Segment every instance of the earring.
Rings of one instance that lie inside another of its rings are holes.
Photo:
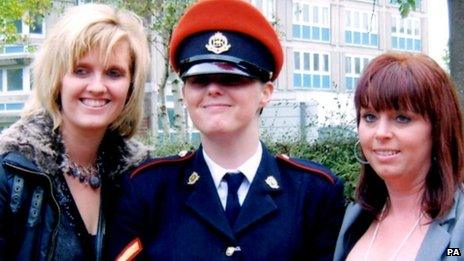
[[[359,143],[360,145],[360,140],[358,140],[355,144],[353,150],[354,156],[359,163],[360,163],[365,165],[370,163],[367,161],[362,153],[362,148],[358,147]],[[361,155],[359,154],[360,152],[361,154]]]

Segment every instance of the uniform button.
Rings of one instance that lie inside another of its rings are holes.
[[[241,251],[241,249],[238,245],[237,247],[230,246],[228,247],[227,248],[225,254],[230,257],[231,256],[236,252],[234,251]]]
[[[227,246],[226,252],[226,256],[232,256],[235,250],[235,247],[230,247],[232,246],[228,247]]]

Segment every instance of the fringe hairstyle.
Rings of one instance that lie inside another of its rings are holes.
[[[377,111],[391,110],[412,111],[421,115],[432,123],[432,154],[431,165],[425,181],[424,193],[422,197],[422,208],[431,218],[441,218],[449,211],[453,204],[454,193],[463,182],[464,151],[462,121],[458,98],[453,82],[438,64],[426,55],[417,55],[401,53],[388,53],[379,56],[369,63],[359,80],[354,99],[357,115],[357,123],[359,127],[361,108],[372,108]],[[382,179],[378,176],[370,165],[365,165],[362,169],[359,183],[356,191],[358,202],[369,212],[375,216],[379,215],[388,195],[386,186]]]
[[[33,92],[22,113],[23,117],[35,115],[45,110],[52,116],[55,130],[61,125],[62,119],[60,109],[60,92],[64,75],[73,69],[77,61],[91,50],[98,50],[101,59],[106,64],[113,53],[113,48],[121,41],[127,41],[129,45],[131,58],[131,85],[129,90],[128,99],[122,112],[110,126],[110,129],[118,131],[124,137],[131,137],[137,132],[142,116],[144,87],[149,65],[149,54],[147,40],[142,21],[138,16],[131,12],[123,10],[118,10],[107,5],[99,4],[86,4],[70,8],[56,24],[37,53],[33,63]]]

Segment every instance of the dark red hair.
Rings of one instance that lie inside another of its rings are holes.
[[[393,110],[404,111],[412,111],[421,115],[430,121],[432,128],[432,164],[426,178],[424,192],[422,199],[423,209],[431,218],[442,217],[452,208],[455,190],[463,183],[464,150],[461,113],[458,99],[454,85],[445,71],[433,60],[423,54],[387,53],[379,56],[369,63],[358,82],[354,100],[357,114],[357,122],[359,126],[361,108],[371,108],[377,111]],[[368,211],[377,216],[380,212],[388,196],[387,190],[384,182],[375,172],[370,165],[366,165],[362,168],[360,180],[357,188],[357,200]]]

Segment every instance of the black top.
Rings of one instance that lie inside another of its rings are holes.
[[[95,260],[96,235],[91,236],[88,232],[67,184],[63,175],[55,175],[52,180],[55,190],[54,195],[63,212],[59,221],[56,242],[56,249],[53,260]]]

